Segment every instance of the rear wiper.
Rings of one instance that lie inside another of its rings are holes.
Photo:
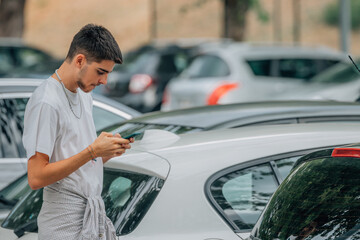
[[[36,231],[38,227],[37,222],[37,218],[31,220],[30,221],[25,223],[14,229],[14,233],[16,234],[18,238],[22,237],[25,233],[26,232],[32,232]]]
[[[11,206],[13,206],[18,202],[14,200],[9,200],[7,199],[2,195],[0,195],[0,202],[6,205]]]

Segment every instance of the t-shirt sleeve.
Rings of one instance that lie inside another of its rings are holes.
[[[48,155],[50,159],[52,155],[57,135],[58,118],[56,110],[53,107],[46,103],[40,103],[30,108],[25,110],[24,125],[23,142],[26,152],[27,158],[30,159],[34,155],[36,151]]]

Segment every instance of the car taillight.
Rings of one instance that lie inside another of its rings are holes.
[[[167,88],[165,88],[163,93],[162,100],[162,104],[167,104],[169,101],[169,93]]]
[[[331,156],[334,157],[349,157],[360,158],[360,149],[356,148],[335,148],[333,151]]]
[[[129,84],[129,91],[132,93],[140,93],[144,91],[150,86],[152,85],[153,81],[153,80],[151,77],[151,76],[144,74],[136,74],[132,76],[132,77]]]
[[[220,86],[219,86],[212,92],[207,101],[207,104],[210,105],[216,105],[221,97],[229,91],[233,89],[238,87],[238,83],[227,83],[229,84],[224,84]]]

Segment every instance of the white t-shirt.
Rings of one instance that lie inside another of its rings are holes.
[[[81,115],[80,119],[76,118],[69,106],[69,102],[61,85],[56,79],[50,77],[35,90],[26,106],[24,124],[23,142],[27,155],[28,159],[34,155],[36,151],[48,155],[50,163],[60,161],[77,154],[86,148],[96,139],[96,133],[92,115],[92,96],[78,89],[76,94],[64,88],[71,102],[74,111],[77,116]],[[91,160],[67,177],[49,186],[50,187],[59,190],[64,189],[78,192],[87,197],[100,196],[102,190],[103,172],[103,163],[101,158],[97,158],[96,161]]]

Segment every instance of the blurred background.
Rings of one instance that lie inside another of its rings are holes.
[[[338,23],[341,0],[198,0],[182,0],[178,1],[156,0],[137,0],[127,1],[109,0],[102,2],[96,0],[78,1],[64,0],[60,1],[42,0],[0,0],[0,36],[10,36],[23,38],[25,42],[41,48],[60,58],[64,57],[74,34],[84,25],[88,23],[100,24],[108,28],[114,35],[121,47],[125,52],[133,49],[154,39],[201,38],[213,38],[230,37],[240,41],[273,42],[296,42],[303,44],[325,45],[337,49],[341,49],[340,27]],[[350,11],[354,14],[349,14],[352,21],[352,29],[349,33],[349,51],[354,55],[360,55],[360,36],[359,32],[360,20],[358,13],[360,9],[359,1],[349,0],[351,6]]]
[[[112,32],[124,54],[124,64],[116,67],[109,77],[107,85],[96,88],[95,92],[117,101],[143,113],[160,110],[166,111],[181,108],[239,102],[277,100],[323,100],[356,101],[360,95],[360,81],[357,71],[348,57],[348,53],[357,61],[357,57],[360,53],[360,14],[360,1],[356,0],[184,0],[175,1],[157,0],[108,1],[104,2],[93,0],[82,1],[17,0],[0,0],[0,77],[47,78],[59,66],[66,55],[73,36],[84,25],[91,23],[103,25]],[[334,65],[338,65],[329,72],[323,72]]]

